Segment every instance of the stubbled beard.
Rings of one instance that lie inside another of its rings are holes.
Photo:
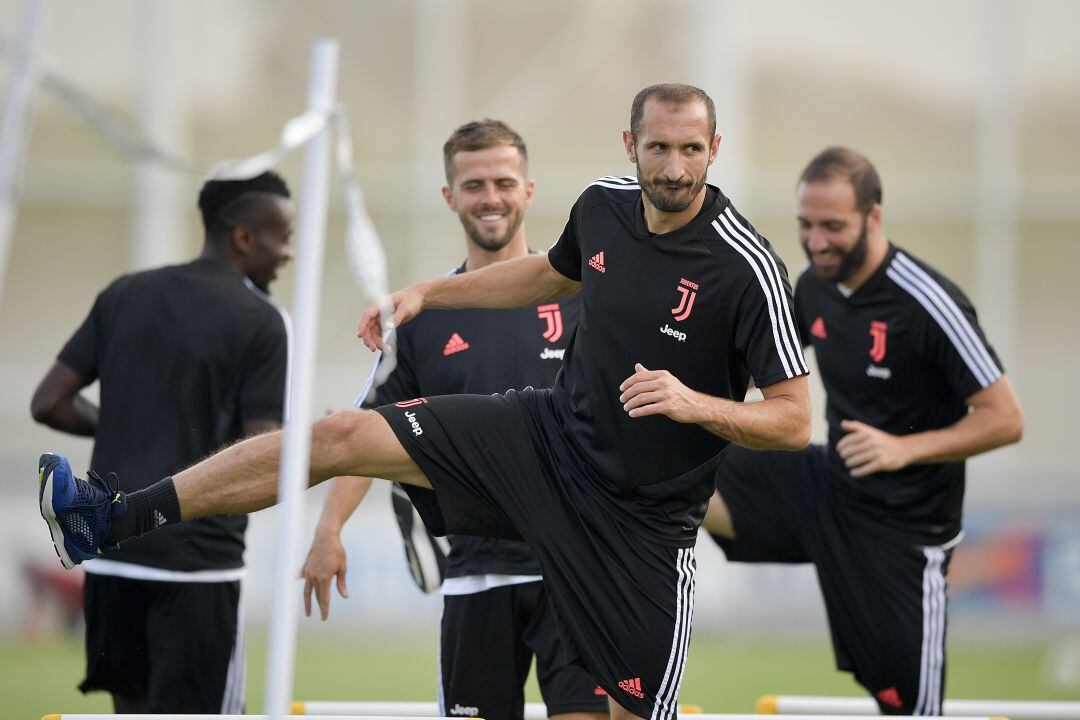
[[[506,231],[503,235],[492,238],[487,237],[482,233],[470,214],[463,212],[459,212],[459,219],[469,238],[474,244],[485,251],[494,252],[502,249],[510,242],[522,224],[525,215],[520,211],[516,211],[509,214],[510,221]]]
[[[636,165],[638,182],[640,186],[653,207],[663,212],[673,213],[685,211],[692,203],[704,186],[706,181],[706,174],[704,173],[692,183],[687,182],[681,183],[678,189],[674,191],[667,187],[667,183],[655,180],[648,180],[644,178],[639,161]],[[680,195],[687,188],[691,188],[685,196]]]
[[[842,253],[841,263],[833,269],[821,268],[813,263],[809,249],[804,244],[803,249],[811,263],[811,269],[818,280],[825,283],[844,284],[864,263],[868,254],[868,238],[867,217],[864,217],[861,231],[855,243],[851,249]]]

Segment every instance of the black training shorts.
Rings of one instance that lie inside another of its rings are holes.
[[[851,673],[875,697],[883,714],[916,715],[939,715],[944,688],[945,660],[946,574],[952,551],[951,546],[929,547],[901,541],[875,527],[877,514],[828,477],[838,471],[824,446],[811,446],[800,452],[758,452],[732,446],[716,476],[716,486],[730,512],[736,537],[733,542],[713,535],[731,562],[814,563],[825,603],[838,667]]]
[[[467,594],[444,595],[440,647],[440,698],[443,705],[442,714],[522,720],[525,701],[524,687],[535,655],[538,684],[549,715],[576,712],[608,712],[607,695],[578,664],[568,663],[543,582],[534,580]]]
[[[615,701],[637,715],[662,720],[674,718],[690,635],[696,566],[693,547],[674,547],[661,543],[634,526],[632,497],[618,496],[571,461],[575,452],[561,434],[549,391],[528,389],[499,395],[463,395],[422,398],[377,408],[435,490],[406,487],[427,526],[436,534],[467,534],[525,540],[536,554],[570,661],[580,664]]]
[[[138,580],[87,573],[85,589],[87,672],[81,691],[104,690],[127,699],[144,699],[146,713],[223,714],[242,714],[245,698],[242,629],[239,623],[240,582],[171,582]]]

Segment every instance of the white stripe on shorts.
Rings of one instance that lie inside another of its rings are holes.
[[[923,576],[923,633],[918,697],[913,715],[941,715],[940,700],[943,674],[946,597],[946,585],[943,569],[946,553],[941,547],[927,547],[922,549],[927,561]]]
[[[233,649],[226,675],[226,684],[223,696],[221,711],[221,715],[236,715],[243,714],[246,694],[246,665],[244,649],[243,619],[243,587],[241,583],[240,596],[237,606],[237,623]]]
[[[678,695],[690,641],[695,591],[696,560],[693,547],[678,550],[676,565],[678,575],[676,583],[676,613],[672,644],[667,666],[660,688],[656,694],[656,699],[650,720],[671,720],[676,716]]]

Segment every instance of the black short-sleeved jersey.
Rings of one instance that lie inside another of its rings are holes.
[[[100,381],[100,410],[91,465],[98,472],[117,471],[121,490],[131,492],[184,468],[240,437],[243,423],[253,420],[282,420],[287,356],[287,337],[284,319],[276,308],[246,285],[242,276],[224,262],[200,258],[193,262],[122,276],[99,294],[89,315],[61,351],[57,359],[88,381]],[[245,515],[217,516],[169,526],[124,543],[122,552],[104,552],[107,559],[135,565],[186,572],[243,567]]]
[[[964,463],[916,464],[899,471],[855,479],[848,474],[834,448],[844,433],[840,423],[843,419],[857,420],[892,434],[901,435],[943,428],[960,420],[967,413],[966,399],[1003,376],[1001,365],[981,330],[972,304],[955,284],[910,254],[891,244],[882,266],[855,292],[845,296],[835,285],[822,283],[810,272],[804,272],[797,282],[796,309],[803,339],[815,349],[827,398],[830,454],[848,497],[871,505],[885,529],[930,544],[941,544],[959,533],[964,486]]]
[[[386,381],[368,398],[371,379],[360,395],[362,407],[372,408],[418,397],[452,394],[488,394],[529,387],[550,388],[557,375],[567,343],[577,324],[580,304],[575,295],[538,305],[512,309],[468,309],[428,310],[398,329],[396,355],[397,365]],[[445,577],[488,574],[540,575],[539,564],[524,542],[452,534]],[[464,272],[463,265],[452,274]]]
[[[652,235],[645,225],[640,187],[633,177],[604,177],[587,187],[574,206],[562,235],[549,251],[550,264],[563,275],[582,282],[582,318],[551,396],[572,445],[581,450],[579,460],[595,481],[622,492],[657,497],[675,494],[695,485],[716,466],[726,441],[695,424],[682,424],[661,416],[630,418],[619,403],[619,385],[634,372],[634,363],[671,372],[688,387],[709,395],[742,400],[752,376],[761,387],[807,373],[791,307],[791,289],[784,265],[768,243],[717,188],[709,185],[703,210],[687,225],[668,234]]]

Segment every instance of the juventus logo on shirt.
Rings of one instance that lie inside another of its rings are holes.
[[[886,354],[887,324],[881,321],[872,321],[870,324],[870,331],[873,341],[869,354],[871,358],[875,363],[879,363],[884,359]]]
[[[681,321],[689,317],[692,311],[697,292],[699,288],[698,284],[690,281],[682,277],[679,284],[676,288],[680,295],[680,300],[678,306],[671,311],[676,321]]]
[[[546,328],[542,333],[543,338],[549,342],[553,343],[559,340],[563,333],[563,324],[561,311],[558,303],[554,303],[537,307],[538,317],[546,321]]]

